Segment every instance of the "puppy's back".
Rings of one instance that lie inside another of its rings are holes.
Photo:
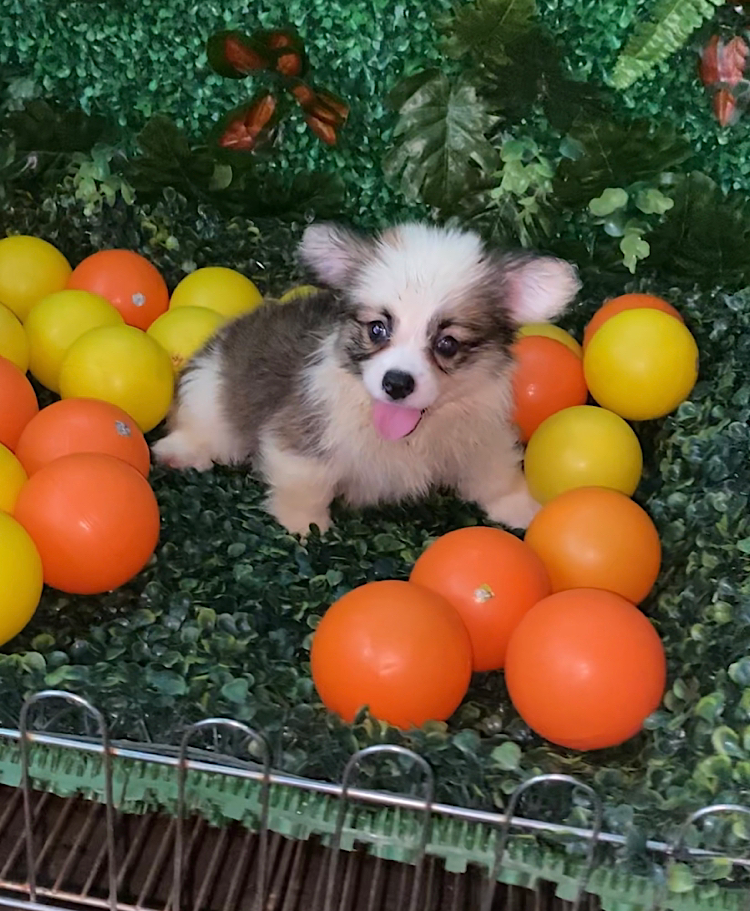
[[[281,414],[290,405],[303,395],[302,373],[341,320],[341,308],[332,294],[324,291],[284,303],[269,299],[254,311],[235,320],[219,333],[213,344],[219,349],[226,416],[242,437],[249,453],[256,450],[260,431]]]

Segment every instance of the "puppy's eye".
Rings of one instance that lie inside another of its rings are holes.
[[[377,320],[369,323],[367,327],[369,337],[371,341],[376,342],[385,341],[388,337],[388,329],[386,325],[383,321]]]
[[[453,336],[443,336],[436,342],[435,349],[440,356],[448,358],[455,356],[459,348],[459,342]]]

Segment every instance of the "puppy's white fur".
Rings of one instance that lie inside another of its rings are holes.
[[[228,464],[242,461],[244,455],[238,445],[232,425],[226,418],[221,399],[222,377],[220,352],[213,350],[200,352],[197,370],[186,373],[180,385],[180,396],[179,405],[172,415],[171,433],[154,445],[153,450],[158,459],[176,468],[193,468],[200,471],[210,470],[215,463]]]
[[[510,363],[498,370],[498,360],[479,361],[448,375],[437,368],[427,338],[438,314],[472,303],[470,290],[493,280],[487,252],[477,235],[413,223],[386,232],[376,241],[367,241],[335,226],[317,225],[307,228],[300,250],[301,258],[315,269],[318,280],[345,292],[347,300],[367,319],[387,309],[395,316],[391,343],[362,362],[360,376],[342,356],[342,333],[334,327],[306,363],[298,364],[303,394],[293,415],[320,423],[320,440],[315,453],[291,446],[279,421],[269,420],[257,428],[257,448],[250,453],[225,402],[226,365],[221,340],[198,353],[181,385],[168,436],[153,447],[158,458],[174,466],[207,469],[213,463],[232,464],[251,458],[269,486],[268,509],[287,530],[304,535],[314,523],[323,533],[330,525],[329,506],[340,495],[355,507],[421,496],[436,485],[452,487],[464,499],[477,502],[493,522],[524,529],[539,507],[528,492],[523,476],[517,436],[509,418],[512,405]],[[556,258],[508,259],[502,271],[503,290],[496,295],[514,324],[547,320],[560,313],[580,287],[574,269]],[[373,401],[390,401],[383,388],[383,375],[394,368],[412,375],[415,390],[397,404],[427,410],[415,431],[404,439],[389,442],[378,435],[371,419]]]

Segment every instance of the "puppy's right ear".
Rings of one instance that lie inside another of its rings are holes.
[[[319,282],[335,289],[342,289],[350,283],[353,274],[371,254],[371,246],[367,239],[355,232],[338,225],[321,223],[309,226],[304,232],[298,253],[303,263],[311,269]]]

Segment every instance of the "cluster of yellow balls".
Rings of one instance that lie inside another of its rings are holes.
[[[172,401],[175,379],[188,360],[227,321],[256,308],[263,296],[252,281],[234,269],[219,266],[199,268],[182,279],[171,295],[168,308],[144,330],[128,324],[122,313],[109,299],[92,292],[68,287],[72,269],[67,260],[54,246],[39,238],[14,235],[0,240],[0,355],[14,363],[23,373],[29,371],[40,384],[63,397],[94,397],[118,406],[132,416],[144,433],[152,429],[166,416]],[[289,291],[284,300],[310,291],[307,285]]]
[[[564,408],[543,421],[529,439],[525,454],[524,469],[530,492],[543,505],[566,491],[581,487],[606,487],[632,496],[638,487],[644,466],[640,442],[629,422],[653,420],[670,414],[690,395],[698,378],[699,353],[696,341],[673,306],[659,298],[643,294],[629,294],[606,302],[587,325],[583,346],[561,327],[548,324],[532,324],[522,328],[520,335],[544,335],[563,343],[581,359],[586,384],[594,403]]]

